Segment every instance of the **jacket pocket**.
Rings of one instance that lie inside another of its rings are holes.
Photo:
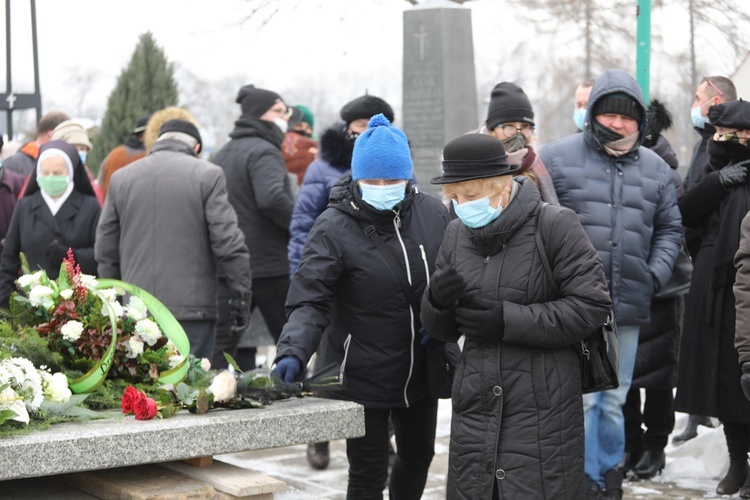
[[[537,406],[541,409],[550,409],[550,402],[547,388],[545,368],[545,356],[543,352],[537,351],[532,354],[532,380],[533,390]]]

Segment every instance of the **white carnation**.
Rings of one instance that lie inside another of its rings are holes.
[[[136,323],[135,330],[138,335],[150,346],[152,346],[162,337],[162,333],[156,323],[149,319],[142,319]]]
[[[43,271],[38,271],[31,274],[25,274],[18,278],[18,284],[23,288],[27,288],[36,285],[40,285],[43,275]]]
[[[66,324],[62,326],[60,330],[62,334],[64,339],[73,342],[77,341],[80,337],[82,332],[83,332],[84,326],[81,322],[74,320],[69,320]]]
[[[98,283],[98,282],[94,276],[81,273],[79,276],[79,282],[82,286],[87,287],[95,287]]]
[[[30,419],[22,397],[15,392],[12,388],[8,387],[0,393],[0,411],[9,410],[17,415],[11,419],[28,424]]]
[[[184,361],[184,357],[178,354],[173,356],[169,357],[169,367],[170,369],[174,368],[180,364]]]
[[[72,394],[68,386],[68,381],[66,376],[62,373],[59,372],[52,375],[45,380],[44,397],[53,402],[60,403],[64,403],[68,401]]]
[[[110,305],[114,312],[115,317],[118,318],[122,317],[124,313],[122,305],[116,300],[109,300],[108,303]],[[109,317],[109,309],[106,302],[102,304],[101,314],[106,317]]]
[[[60,292],[60,296],[64,298],[62,299],[69,300],[73,295],[74,291],[71,289],[67,289]]]
[[[42,378],[38,371],[28,359],[16,357],[17,358],[7,358],[0,363],[0,384],[10,384],[9,388],[13,390],[17,395],[21,397],[26,407],[30,410],[37,410],[41,404],[43,399],[42,384]]]
[[[143,353],[144,347],[144,343],[137,335],[133,335],[128,341],[126,347],[126,357],[133,359]]]
[[[147,317],[147,309],[144,303],[140,298],[135,296],[131,296],[128,303],[126,309],[125,307],[127,316],[131,317],[135,321],[139,321]]]
[[[29,294],[29,301],[33,307],[42,307],[45,309],[51,308],[54,304],[53,296],[54,292],[53,289],[47,286],[39,285],[35,285],[31,290]]]

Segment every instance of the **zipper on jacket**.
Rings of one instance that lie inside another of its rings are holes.
[[[348,354],[348,352],[352,336],[351,334],[348,334],[344,342],[344,356],[341,364],[339,381],[342,383],[344,382],[344,375]]]
[[[416,334],[414,327],[414,319],[415,321],[414,311],[410,303],[409,305],[410,317],[411,343],[410,344],[410,362],[409,373],[405,384],[403,394],[407,409],[410,405],[407,394],[407,390],[413,373],[414,361],[414,345]],[[410,265],[407,252],[399,230],[401,223],[398,211],[394,210],[396,214],[393,221],[397,237],[402,249],[403,255],[405,260],[407,276],[407,280],[410,286],[412,283],[412,279],[410,269]]]

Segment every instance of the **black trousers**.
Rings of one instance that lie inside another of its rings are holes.
[[[263,316],[269,331],[276,344],[286,321],[286,315],[284,307],[289,287],[289,277],[285,275],[276,277],[260,278],[253,278],[252,285],[252,300],[251,307],[252,311],[258,309]],[[216,323],[216,340],[211,363],[214,369],[227,368],[227,363],[223,352],[228,353],[237,360],[243,370],[255,369],[254,358],[250,367],[248,362],[242,363],[238,358],[238,346],[242,334],[232,335],[231,329],[234,319],[231,314],[229,303],[231,293],[225,279],[218,279],[218,311],[219,317]]]
[[[646,389],[646,395],[643,413],[641,413],[641,405],[640,388],[630,388],[623,410],[625,422],[625,451],[634,454],[644,451],[663,451],[668,443],[668,437],[673,430],[675,421],[673,406],[673,391],[669,389]],[[646,428],[645,432],[642,427],[644,424]]]
[[[390,409],[365,409],[365,436],[347,440],[347,455],[349,462],[349,476],[347,494],[347,499],[354,500],[382,499],[388,475],[389,445],[388,420],[392,419],[396,441],[396,457],[391,472],[389,490],[391,499],[400,500],[417,500],[421,498],[425,486],[429,468],[433,457],[437,416],[437,400],[427,397],[408,408]]]

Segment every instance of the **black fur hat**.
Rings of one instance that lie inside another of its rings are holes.
[[[646,114],[647,130],[646,135],[642,143],[643,146],[648,148],[652,147],[661,133],[671,128],[673,122],[672,115],[663,103],[656,99],[652,99],[647,109]]]
[[[739,99],[740,100],[730,101],[709,107],[708,116],[711,124],[714,126],[739,129],[740,130],[750,130],[750,102]]]

